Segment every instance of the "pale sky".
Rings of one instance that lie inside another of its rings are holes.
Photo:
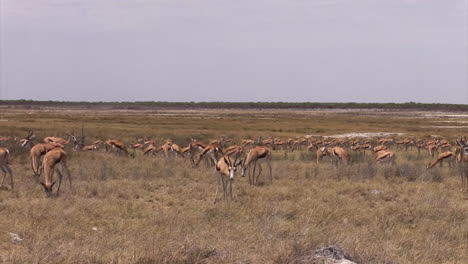
[[[383,102],[468,103],[467,32],[468,0],[0,0],[0,99],[64,100],[69,101],[240,101],[333,102]]]

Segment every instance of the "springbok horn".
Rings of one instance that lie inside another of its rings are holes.
[[[226,156],[223,157],[225,162],[228,166],[231,166],[230,160],[227,158],[226,157]]]

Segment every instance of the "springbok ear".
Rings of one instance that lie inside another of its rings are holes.
[[[236,167],[242,164],[243,160],[242,159],[238,161],[235,165],[235,167]]]

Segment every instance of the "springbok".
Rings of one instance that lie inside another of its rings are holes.
[[[73,135],[69,133],[68,134],[68,138],[66,139],[59,137],[46,137],[43,139],[44,143],[58,143],[63,145],[67,145],[68,144],[71,142],[76,143],[78,142],[77,138]]]
[[[33,146],[30,151],[30,157],[31,165],[33,172],[33,178],[38,179],[39,173],[40,158],[52,149],[59,148],[63,149],[65,147],[61,144],[57,143],[40,143]]]
[[[44,172],[44,182],[39,183],[44,187],[47,197],[51,197],[53,187],[56,183],[53,179],[54,172],[56,168],[54,167],[60,163],[63,171],[67,174],[68,180],[69,178],[70,187],[72,187],[72,181],[71,176],[67,167],[67,156],[64,150],[60,148],[56,148],[51,150],[45,154],[42,164],[41,168]],[[62,173],[60,170],[56,170],[59,176],[59,182],[57,190],[57,196],[58,198],[62,180]]]
[[[127,148],[124,143],[118,140],[107,140],[106,142],[105,140],[106,152],[109,153],[112,149],[116,149],[119,150],[119,153],[124,152],[124,153],[128,158],[129,154]]]
[[[269,169],[270,179],[271,184],[273,181],[271,162],[271,156],[272,150],[269,148],[261,146],[256,146],[258,147],[251,148],[248,153],[242,165],[242,176],[245,177],[248,171],[249,167],[253,164],[253,168],[252,173],[248,173],[249,175],[249,183],[252,185],[256,185],[259,178],[262,172],[261,162],[258,164],[259,170],[258,175],[255,175],[256,173],[257,162],[260,161],[260,162],[265,161]]]
[[[195,139],[191,138],[190,140],[191,140],[186,150],[185,149],[186,157],[187,158],[191,160],[192,165],[195,165],[195,162],[194,157],[197,151],[201,150],[202,151],[208,146],[200,142]]]
[[[93,144],[84,146],[81,149],[81,151],[93,151],[98,149],[99,147],[103,142],[99,140],[97,142],[96,140]]]
[[[383,150],[387,150],[387,146],[385,145],[379,145],[373,148],[373,150],[374,152],[378,152]]]
[[[237,168],[242,163],[242,159],[237,162],[237,158],[233,163],[228,155],[226,155],[217,160],[215,168],[219,173],[218,181],[215,194],[214,203],[216,203],[219,186],[222,182],[224,195],[224,200],[229,201],[229,197],[232,202],[232,186]]]
[[[317,150],[317,163],[318,165],[322,157],[327,156],[328,156],[335,160],[337,163],[340,162],[346,165],[347,165],[349,161],[349,157],[348,153],[344,148],[340,147],[334,147],[330,148],[326,147],[322,147]]]
[[[216,145],[221,148],[224,148],[225,144],[233,141],[231,140],[233,139],[226,139],[223,137],[219,138],[221,139],[212,139],[209,143],[209,145]]]
[[[10,180],[11,188],[13,191],[14,187],[13,180],[13,176],[11,168],[9,166],[9,150],[6,148],[0,148],[0,169],[4,174],[2,181],[0,184],[0,189],[3,185],[8,172],[9,176],[10,174]]]
[[[223,155],[223,153],[221,149],[215,144],[211,144],[204,148],[200,154],[197,160],[193,165],[195,167],[197,167],[205,155],[208,155],[208,163],[210,160],[215,164],[217,163],[219,154]]]
[[[130,148],[134,149],[134,150],[138,149],[142,149],[144,148],[144,144],[140,143],[133,143],[135,144],[130,144]]]
[[[317,164],[319,164],[323,157],[329,156],[333,155],[331,154],[331,150],[333,149],[325,147],[320,147],[322,148],[318,148],[316,152],[316,160]]]
[[[462,167],[461,177],[462,189],[463,191],[467,190],[468,192],[468,146],[466,142],[466,137],[462,137],[464,138],[460,138],[460,140],[456,140],[457,143],[460,147],[460,151],[457,157],[457,160],[462,163],[463,169]]]
[[[245,146],[252,145],[256,143],[256,141],[252,139],[243,139],[240,144],[242,145],[240,146]]]
[[[385,150],[381,150],[381,151],[376,152],[375,162],[377,163],[381,163],[387,161],[391,161],[393,165],[395,162],[395,156],[394,152]]]
[[[429,162],[429,164],[425,167],[428,169],[432,168],[438,163],[442,166],[444,160],[447,159],[449,160],[449,166],[451,166],[453,162],[453,157],[454,159],[455,155],[454,153],[450,151],[445,151],[447,152],[440,153],[435,160]]]
[[[188,150],[187,146],[186,148],[182,148],[178,145],[174,143],[172,143],[171,148],[173,152],[174,152],[176,156],[180,156],[178,157],[184,158],[184,155]]]
[[[408,152],[408,148],[409,148],[413,145],[415,145],[415,141],[411,139],[407,139],[409,138],[399,141],[397,141],[394,143],[398,145],[396,146],[404,146],[406,152],[407,150]]]
[[[435,153],[439,147],[440,145],[439,141],[435,141],[437,142],[433,142],[426,144],[426,146],[425,147],[428,152],[428,154],[430,157],[434,157]]]
[[[174,150],[172,146],[173,145],[172,140],[165,140],[164,144],[161,146],[156,150],[157,152],[161,150],[162,150],[166,158],[166,159],[170,159],[170,153],[173,152],[174,152]]]
[[[381,145],[389,145],[393,143],[394,143],[395,140],[392,138],[381,138],[378,140],[378,144]]]
[[[261,135],[257,140],[257,144],[263,146],[272,146],[274,148],[275,144],[274,146],[274,141],[272,137],[268,138],[270,139],[264,139],[263,141]]]
[[[150,144],[144,149],[143,154],[144,155],[148,155],[150,153],[155,154],[157,151],[158,147],[152,143]]]

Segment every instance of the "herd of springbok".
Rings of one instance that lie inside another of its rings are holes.
[[[374,159],[376,163],[390,162],[395,164],[395,150],[407,151],[412,148],[416,148],[420,156],[421,150],[426,151],[430,161],[426,166],[429,170],[439,163],[441,167],[444,160],[448,161],[449,166],[456,162],[468,166],[468,146],[465,136],[451,142],[445,139],[421,139],[409,138],[397,141],[393,138],[362,138],[358,139],[342,138],[314,137],[291,138],[285,139],[278,138],[258,139],[242,139],[237,144],[231,139],[214,139],[206,144],[191,138],[187,147],[181,147],[168,139],[163,141],[159,144],[148,138],[137,138],[135,143],[127,145],[122,141],[111,139],[103,141],[99,140],[90,145],[84,145],[84,137],[79,138],[69,133],[66,139],[59,137],[45,137],[42,143],[32,143],[37,138],[31,130],[25,138],[0,137],[0,143],[12,140],[29,149],[33,179],[43,186],[47,197],[51,195],[55,182],[53,178],[55,170],[60,177],[55,195],[59,195],[63,172],[68,178],[71,186],[72,180],[67,165],[67,155],[64,149],[68,145],[73,145],[72,149],[85,152],[92,151],[98,151],[103,144],[105,153],[113,153],[130,157],[135,157],[138,150],[143,155],[162,155],[168,159],[181,158],[191,163],[193,167],[197,167],[203,160],[208,167],[214,167],[219,174],[214,201],[216,202],[219,186],[222,185],[225,200],[232,199],[232,184],[238,167],[240,167],[242,176],[248,175],[250,185],[257,185],[262,171],[262,164],[267,164],[269,171],[269,180],[273,181],[271,161],[273,151],[280,149],[287,151],[304,151],[316,153],[316,162],[320,163],[326,157],[336,165],[345,166],[349,163],[349,151],[358,151],[364,153],[368,150],[374,153]],[[10,151],[6,148],[0,147],[0,168],[4,175],[0,187],[4,184],[7,174],[10,176],[11,188],[13,190],[13,174],[9,164]],[[467,169],[463,169],[461,175],[462,190],[468,190],[468,176]],[[61,171],[56,167],[57,163],[61,165]],[[42,173],[43,181],[39,180]]]

